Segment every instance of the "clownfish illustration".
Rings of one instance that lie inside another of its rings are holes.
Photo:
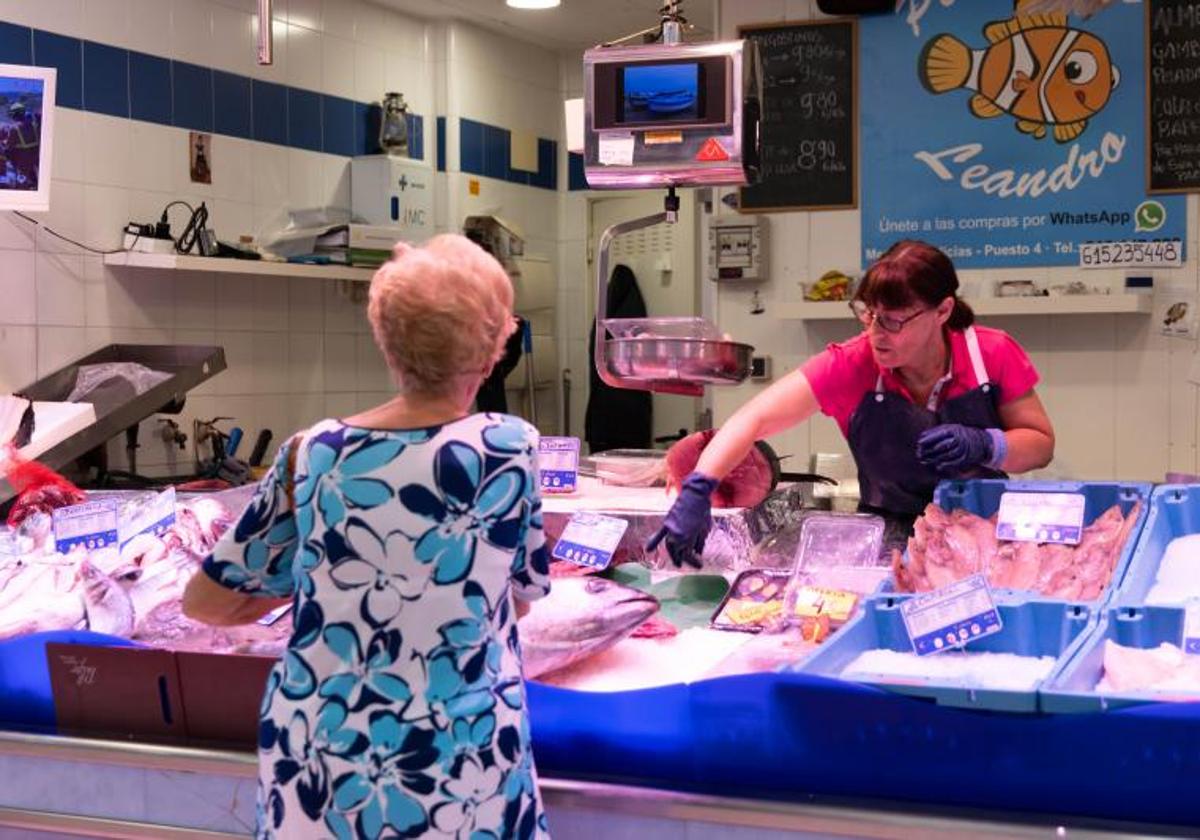
[[[974,92],[968,107],[977,118],[988,119],[1007,113],[1015,118],[1017,130],[1042,140],[1050,127],[1057,143],[1070,142],[1082,134],[1091,118],[1105,107],[1120,78],[1119,69],[1113,64],[1105,43],[1093,34],[1067,26],[1066,14],[1022,14],[1019,9],[1013,19],[989,23],[983,30],[989,46],[975,50],[951,34],[938,35],[924,46],[917,67],[922,84],[932,93],[941,94],[962,88]]]

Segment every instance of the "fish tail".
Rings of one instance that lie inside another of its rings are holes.
[[[971,49],[963,42],[950,34],[942,34],[928,42],[923,49],[919,58],[918,70],[921,81],[925,88],[932,93],[938,94],[964,87],[969,80],[972,64]]]

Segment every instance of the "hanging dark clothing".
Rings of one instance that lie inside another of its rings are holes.
[[[476,404],[478,412],[501,413],[508,413],[505,383],[507,376],[516,368],[522,356],[524,331],[527,327],[524,318],[517,317],[518,327],[506,342],[504,353],[477,391]]]
[[[652,449],[652,395],[648,392],[610,387],[600,379],[593,356],[597,326],[593,321],[588,346],[590,377],[590,389],[585,418],[585,438],[591,452],[622,448]],[[647,318],[647,310],[634,273],[627,265],[619,264],[613,268],[607,288],[607,316],[613,318]]]

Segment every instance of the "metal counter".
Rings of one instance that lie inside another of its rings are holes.
[[[248,836],[253,826],[256,759],[251,753],[0,732],[0,838],[94,837],[127,840],[223,840]],[[591,782],[543,779],[540,784],[554,837],[560,840],[606,836],[665,838],[671,840],[822,838],[885,838],[889,840],[937,840],[941,838],[1099,838],[1180,836],[1179,832],[1144,826],[1089,825],[1018,822],[1013,815],[949,815],[890,805],[791,803],[717,797]]]

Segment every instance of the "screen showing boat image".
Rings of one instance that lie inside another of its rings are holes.
[[[36,78],[22,78],[0,75],[0,190],[38,191],[40,177],[44,81]]]
[[[623,106],[621,123],[651,124],[666,122],[686,122],[698,120],[700,113],[700,67],[697,62],[663,64],[632,64],[623,68]]]

